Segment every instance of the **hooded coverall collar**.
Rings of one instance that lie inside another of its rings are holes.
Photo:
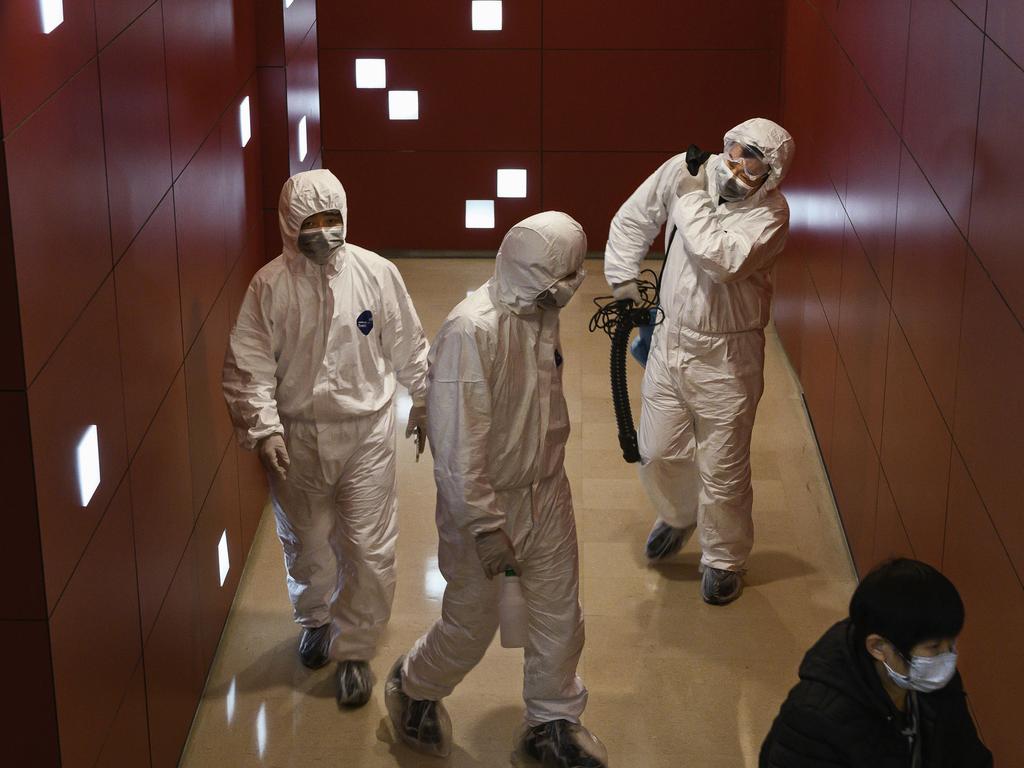
[[[497,255],[495,275],[489,283],[489,289],[496,304],[517,315],[530,315],[538,312],[537,298],[560,280],[580,270],[586,254],[586,237],[581,226],[572,218],[561,212],[548,211],[529,217],[513,227],[505,236]]]
[[[311,215],[335,209],[341,213],[346,239],[348,235],[347,198],[342,184],[330,170],[313,170],[295,174],[284,184],[279,200],[279,222],[285,260],[290,272],[318,277],[321,273],[321,267],[311,261],[299,251],[297,241],[302,222]],[[322,268],[329,277],[339,272],[348,254],[347,244],[338,250]]]

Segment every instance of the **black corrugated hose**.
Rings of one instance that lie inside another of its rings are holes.
[[[630,405],[626,367],[631,332],[638,326],[661,324],[665,316],[659,306],[656,285],[657,277],[652,270],[646,270],[642,275],[651,275],[649,280],[639,279],[637,284],[642,300],[640,306],[628,301],[620,302],[609,296],[595,298],[594,303],[599,308],[590,321],[590,331],[602,330],[612,339],[610,365],[612,393],[620,447],[627,462],[636,464],[640,459],[637,436]]]

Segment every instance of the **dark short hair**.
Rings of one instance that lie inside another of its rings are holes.
[[[956,588],[948,578],[928,564],[915,560],[900,558],[885,563],[872,570],[861,582],[852,596],[849,610],[858,646],[864,653],[864,641],[869,634],[877,634],[890,641],[905,658],[909,658],[912,648],[922,642],[955,637],[962,631],[965,615],[963,603]]]

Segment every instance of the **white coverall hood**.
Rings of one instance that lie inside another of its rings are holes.
[[[725,144],[734,141],[761,152],[772,170],[761,189],[766,193],[778,187],[787,175],[792,164],[796,145],[790,134],[778,124],[765,118],[752,118],[738,125],[726,133],[724,139]]]
[[[290,268],[303,270],[306,263],[315,269],[316,265],[311,262],[299,251],[297,242],[302,222],[311,215],[335,209],[341,213],[346,240],[348,235],[347,197],[341,182],[331,171],[318,169],[299,173],[293,176],[284,184],[279,199],[279,222],[284,254]],[[336,263],[345,251],[344,245],[331,259],[328,264]]]
[[[537,298],[560,280],[581,270],[587,247],[586,236],[580,224],[565,213],[549,211],[531,216],[517,224],[507,233],[497,254],[495,275],[492,283],[495,299],[515,314],[528,314],[537,310]]]

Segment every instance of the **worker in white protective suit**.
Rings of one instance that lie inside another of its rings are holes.
[[[637,280],[640,264],[666,221],[667,254],[659,297],[665,321],[655,328],[643,383],[639,443],[642,480],[658,518],[647,543],[647,557],[654,562],[677,552],[699,526],[703,600],[721,606],[740,596],[742,576],[753,542],[750,448],[756,409],[763,390],[764,328],[769,321],[772,293],[771,270],[788,237],[789,208],[779,188],[792,162],[795,142],[783,128],[768,119],[754,118],[727,132],[723,153],[711,156],[694,176],[688,171],[684,153],[671,158],[643,183],[623,205],[612,221],[605,256],[605,274],[616,299],[640,303]]]
[[[296,622],[303,627],[298,651],[304,665],[316,669],[335,659],[338,704],[357,707],[368,701],[373,684],[368,661],[375,655],[378,639],[389,618],[394,595],[397,512],[393,399],[397,380],[407,387],[413,401],[406,436],[417,435],[422,449],[426,431],[425,402],[428,346],[411,300],[398,270],[388,261],[347,241],[347,203],[341,182],[327,169],[298,173],[283,185],[278,212],[284,252],[257,272],[249,286],[228,344],[222,386],[242,447],[257,451],[268,473],[278,534],[284,550],[288,589]]]
[[[577,542],[570,487],[563,465],[570,424],[562,387],[562,354],[559,338],[559,309],[567,304],[583,280],[586,238],[580,225],[564,213],[546,212],[526,219],[508,231],[498,252],[494,277],[460,303],[448,316],[432,347],[428,391],[429,435],[438,492],[439,568],[447,582],[440,619],[393,668],[385,688],[388,710],[398,736],[421,751],[445,756],[451,748],[451,725],[441,701],[483,657],[498,627],[501,582],[509,568],[519,575],[529,617],[524,670],[525,723],[517,742],[523,754],[559,765],[601,767],[606,763],[594,754],[594,740],[579,722],[588,694],[576,671],[585,638],[580,604]]]

